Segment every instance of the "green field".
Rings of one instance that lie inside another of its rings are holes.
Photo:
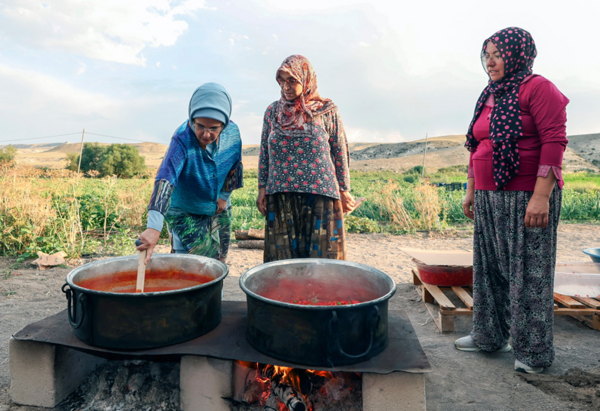
[[[146,209],[153,186],[153,179],[80,178],[56,173],[29,175],[13,171],[0,174],[0,255],[31,257],[38,251],[49,253],[64,251],[71,257],[86,255],[120,255],[134,253],[133,241],[144,228],[146,217]],[[468,227],[471,223],[462,213],[463,190],[450,191],[443,187],[434,187],[436,183],[462,183],[466,179],[464,167],[452,167],[421,178],[420,170],[413,170],[402,174],[391,172],[351,172],[353,193],[355,197],[365,197],[366,201],[346,219],[347,232],[362,233],[383,232],[397,234],[425,230],[440,230],[456,227]],[[562,221],[594,223],[600,222],[600,174],[577,173],[565,175],[565,188],[563,198]],[[233,229],[263,228],[264,220],[255,206],[258,191],[256,170],[245,172],[245,187],[232,194],[233,216]]]

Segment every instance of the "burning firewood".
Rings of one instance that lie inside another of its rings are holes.
[[[286,406],[289,411],[305,411],[309,409],[302,396],[299,396],[295,389],[291,385],[286,382],[283,382],[283,375],[276,373],[274,366],[269,368],[265,369],[265,376],[271,380],[271,391],[278,400]]]

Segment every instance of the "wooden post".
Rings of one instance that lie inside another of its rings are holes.
[[[79,174],[80,173],[80,169],[82,157],[83,143],[84,142],[85,128],[84,128],[82,133],[82,137],[80,151],[80,156],[79,160],[78,169],[77,173]]]
[[[425,145],[424,154],[422,170],[422,178],[424,177],[425,167],[426,154],[427,148],[428,133],[426,133]]]

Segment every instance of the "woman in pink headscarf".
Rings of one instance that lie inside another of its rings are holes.
[[[354,209],[356,203],[350,192],[349,157],[345,132],[336,106],[330,99],[322,98],[318,92],[316,75],[310,62],[303,56],[293,55],[285,59],[277,71],[276,79],[281,88],[281,98],[267,107],[264,119],[259,160],[257,208],[266,218],[264,262],[294,258],[316,258],[345,259],[345,244],[343,214]]]

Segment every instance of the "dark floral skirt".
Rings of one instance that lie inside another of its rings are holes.
[[[219,214],[213,216],[192,214],[170,209],[165,217],[168,224],[169,231],[175,233],[188,253],[218,259],[224,262],[227,256],[230,244],[231,228],[231,206],[228,209]]]
[[[471,335],[478,347],[486,351],[495,351],[504,345],[511,338],[516,358],[523,363],[532,367],[549,367],[554,360],[553,333],[554,308],[553,295],[557,240],[557,230],[561,209],[562,191],[555,186],[549,201],[548,225],[544,228],[526,228],[524,222],[527,206],[534,192],[518,191],[475,191],[474,208],[475,215],[474,240],[473,330]]]
[[[265,236],[264,262],[296,258],[321,258],[345,260],[345,238],[342,206],[341,201],[330,197],[315,194],[301,193],[276,193],[267,196],[267,210]]]

